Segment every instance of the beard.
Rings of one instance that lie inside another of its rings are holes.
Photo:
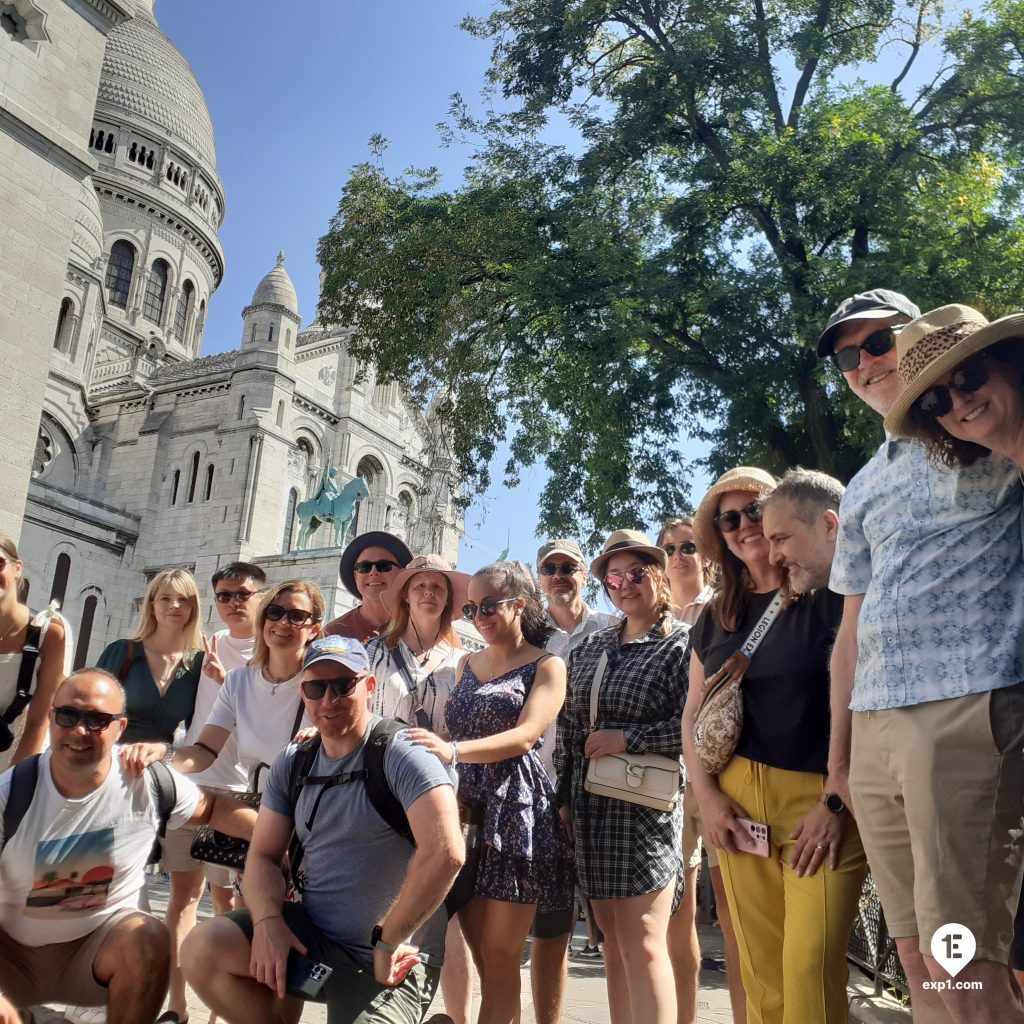
[[[555,604],[561,606],[566,606],[571,605],[576,595],[576,591],[571,588],[560,588],[556,590],[549,591],[547,595],[547,600],[549,604]]]

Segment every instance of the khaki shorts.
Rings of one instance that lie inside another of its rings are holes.
[[[895,709],[854,713],[850,783],[853,806],[889,931],[895,937],[919,936],[921,952],[929,954],[932,935],[942,925],[955,922],[970,928],[977,942],[977,958],[1006,964],[1011,943],[1024,854],[1021,832],[1024,797],[1024,687],[1024,683],[993,691]]]
[[[700,866],[702,846],[706,852],[709,867],[718,867],[718,850],[704,838],[703,829],[696,797],[688,784],[684,790],[683,807],[683,858],[684,868],[688,870]]]
[[[190,855],[191,844],[199,827],[194,826],[183,826],[177,829],[169,829],[161,842],[161,851],[160,870],[166,872],[193,872],[202,870],[206,879],[212,886],[231,887],[233,871],[228,868],[195,860]]]
[[[93,931],[79,939],[40,946],[24,946],[0,930],[0,988],[16,1007],[25,1007],[37,1004],[54,1002],[85,1006],[106,1006],[108,990],[94,978],[93,965],[102,944],[113,927],[127,918],[143,912],[132,909],[126,909],[113,914]]]

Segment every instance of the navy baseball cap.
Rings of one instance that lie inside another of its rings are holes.
[[[363,645],[353,638],[333,635],[326,635],[315,640],[308,646],[303,662],[303,670],[321,661],[333,661],[357,676],[370,670],[369,658]]]
[[[888,289],[875,289],[862,293],[858,293],[842,301],[830,317],[817,345],[817,356],[823,359],[832,355],[839,327],[848,321],[862,319],[882,319],[901,314],[912,320],[918,318],[921,314],[919,307],[902,294]]]

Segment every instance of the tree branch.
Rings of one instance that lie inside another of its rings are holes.
[[[775,81],[769,46],[767,26],[763,0],[754,0],[756,33],[758,41],[758,49],[764,80],[765,93],[769,108],[776,127],[776,133],[780,134],[785,125],[785,121]]]
[[[790,128],[797,128],[801,111],[820,59],[820,53],[815,49],[814,55],[809,58],[802,70],[794,91],[788,122]],[[831,0],[820,0],[813,25],[823,37],[831,12]]]
[[[914,41],[908,58],[900,72],[890,85],[890,91],[895,95],[900,85],[911,69],[920,51],[923,38],[923,32],[925,0],[921,1],[918,10],[918,15]]]

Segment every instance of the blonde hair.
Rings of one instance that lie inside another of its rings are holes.
[[[156,632],[157,624],[153,606],[156,599],[162,591],[171,590],[191,602],[192,608],[190,616],[183,629],[185,650],[200,651],[203,647],[203,636],[200,623],[199,592],[195,579],[189,570],[182,568],[162,570],[154,576],[147,587],[142,606],[139,626],[131,639],[143,643]]]
[[[322,593],[317,585],[311,581],[299,579],[289,579],[277,584],[266,591],[257,610],[255,620],[255,640],[252,657],[249,662],[250,666],[260,670],[268,666],[270,653],[262,634],[266,621],[266,610],[270,604],[277,603],[279,598],[286,593],[299,593],[308,596],[314,623],[322,623],[325,611],[325,601]]]
[[[21,560],[14,542],[10,537],[4,534],[0,533],[0,552],[12,561],[19,561]]]

